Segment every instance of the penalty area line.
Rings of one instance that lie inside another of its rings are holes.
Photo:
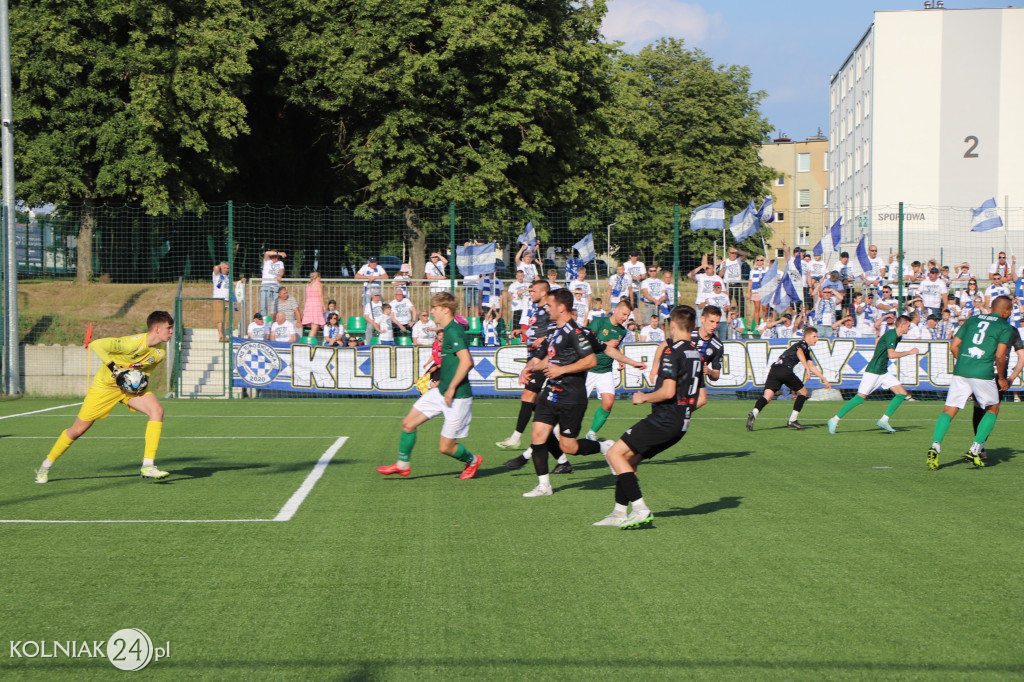
[[[82,405],[82,401],[70,404],[57,406],[23,413],[1,416],[0,415],[0,420],[31,415],[38,414],[44,412]],[[55,416],[67,416],[65,415],[52,415]]]
[[[323,474],[327,466],[333,457],[347,441],[349,437],[343,436],[337,439],[321,456],[310,473],[299,488],[284,505],[273,521],[287,521],[291,520],[301,505]]]

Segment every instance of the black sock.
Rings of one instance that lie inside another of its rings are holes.
[[[599,453],[601,449],[599,442],[585,439],[577,440],[578,446],[577,455],[591,455]]]
[[[798,394],[795,400],[794,407],[794,411],[800,412],[803,406],[807,399],[807,396]]]
[[[534,443],[532,446],[532,459],[535,467],[535,471],[538,476],[547,474],[549,473],[548,452],[548,446],[546,443],[538,444]]]
[[[768,399],[767,401],[763,396],[756,401],[754,409],[758,410],[758,412],[762,411],[768,403]]]
[[[553,433],[549,435],[546,445],[549,452],[556,460],[564,454],[557,436]]]
[[[977,401],[975,401],[973,411],[972,417],[973,427],[973,433],[977,434],[978,427],[981,421],[985,414],[985,410],[978,405]]]
[[[617,475],[616,494],[616,502],[622,504],[639,500],[642,496],[640,489],[638,480],[635,472],[628,472]],[[619,502],[621,489],[621,498],[625,501]]]
[[[524,433],[534,410],[535,404],[529,402],[521,401],[519,413],[515,431],[521,434]]]

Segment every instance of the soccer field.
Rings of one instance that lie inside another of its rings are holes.
[[[824,428],[839,403],[806,403],[803,433],[784,428],[792,404],[778,401],[766,408],[752,434],[743,429],[750,402],[714,401],[699,412],[683,442],[639,469],[645,498],[655,514],[655,529],[632,532],[590,526],[612,508],[614,480],[601,457],[573,458],[574,474],[553,477],[554,497],[521,498],[537,482],[531,467],[508,473],[501,463],[513,454],[493,445],[512,431],[518,402],[477,400],[467,447],[485,459],[475,480],[457,480],[463,465],[436,452],[440,419],[421,427],[409,478],[382,478],[373,468],[395,461],[400,421],[412,403],[406,400],[169,401],[157,464],[173,474],[161,483],[138,478],[145,418],[119,407],[74,445],[53,467],[48,485],[36,485],[32,473],[78,407],[52,400],[0,401],[0,527],[3,640],[36,642],[103,641],[122,628],[140,628],[170,654],[145,668],[149,678],[420,679],[1007,679],[1024,673],[1021,606],[1024,601],[1024,477],[1016,454],[1024,440],[1024,405],[1004,403],[983,471],[959,462],[971,439],[969,410],[960,414],[947,436],[940,471],[928,471],[924,461],[940,402],[904,403],[893,419],[894,435],[873,427],[886,404],[867,402],[843,420],[835,437]],[[0,674],[13,679],[105,679],[119,673],[105,658],[16,656],[0,641]],[[601,436],[614,439],[648,410],[619,401]]]

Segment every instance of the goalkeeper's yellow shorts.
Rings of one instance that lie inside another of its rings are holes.
[[[106,418],[112,411],[116,404],[122,403],[132,411],[136,411],[128,405],[128,401],[136,396],[130,395],[118,389],[112,389],[102,390],[90,388],[78,413],[78,419],[91,422]],[[150,390],[141,395],[152,394]]]

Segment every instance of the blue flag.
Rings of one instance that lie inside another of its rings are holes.
[[[841,228],[842,218],[840,217],[834,224],[829,231],[815,246],[812,251],[813,255],[818,256],[822,256],[825,251],[832,252],[838,251],[841,241]]]
[[[824,239],[822,239],[813,247],[812,252],[814,256],[822,256],[824,252],[823,243]]]
[[[866,241],[866,235],[861,238],[856,249],[857,262],[864,274],[872,271],[873,267],[867,252]]]
[[[997,203],[993,197],[983,203],[978,209],[972,209],[971,231],[980,232],[998,228],[1003,226],[1003,222],[998,213]]]
[[[690,219],[690,230],[696,230],[705,229],[724,230],[725,226],[725,216],[724,199],[697,207],[692,213]]]
[[[588,233],[585,237],[575,244],[573,248],[579,251],[583,266],[596,258],[592,233]]]
[[[737,243],[755,234],[760,228],[757,213],[752,199],[746,208],[730,220],[730,229]]]
[[[842,238],[842,217],[840,217],[830,229],[831,245],[831,251],[835,252],[839,251]]]
[[[538,244],[538,240],[536,234],[532,221],[529,221],[526,226],[523,234],[519,235],[518,240],[519,243],[524,244],[532,248]]]
[[[496,267],[495,262],[497,257],[496,242],[482,245],[459,246],[456,250],[456,264],[460,273],[464,276],[483,275],[495,272]]]
[[[773,260],[771,265],[765,273],[761,276],[758,292],[762,301],[770,301],[778,286],[779,282],[778,261]]]
[[[760,221],[764,223],[772,223],[775,219],[773,207],[773,200],[771,196],[765,198],[757,212],[757,216]]]

